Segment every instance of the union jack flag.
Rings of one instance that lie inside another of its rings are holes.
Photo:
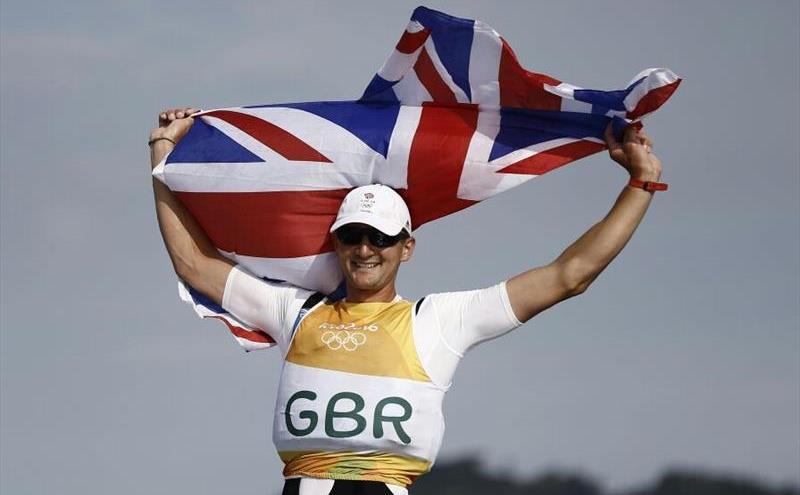
[[[342,279],[328,233],[342,199],[351,188],[374,183],[390,185],[404,197],[411,212],[413,228],[465,208],[572,161],[604,150],[603,131],[610,120],[616,133],[662,105],[682,81],[668,69],[648,69],[638,74],[624,90],[606,91],[584,89],[523,68],[505,40],[487,24],[418,7],[393,52],[357,101],[290,103],[211,110],[200,113],[189,133],[154,172],[192,212],[220,252],[260,276],[327,293],[336,291]],[[246,326],[196,292],[182,285],[182,297],[193,304],[201,316],[222,318],[246,350],[260,349],[274,344],[264,332]]]

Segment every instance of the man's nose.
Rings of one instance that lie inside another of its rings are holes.
[[[362,255],[367,255],[371,254],[374,250],[374,248],[368,239],[367,235],[363,235],[357,247],[358,253]]]

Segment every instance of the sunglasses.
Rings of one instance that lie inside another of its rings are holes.
[[[336,230],[335,234],[340,243],[347,245],[357,245],[361,243],[363,238],[366,236],[370,244],[377,248],[384,248],[393,246],[400,241],[409,237],[408,233],[403,230],[396,235],[392,236],[386,234],[374,228],[369,227],[345,225]]]

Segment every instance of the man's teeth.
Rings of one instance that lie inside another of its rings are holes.
[[[366,263],[354,261],[353,263],[359,268],[372,268],[378,265],[378,263]]]

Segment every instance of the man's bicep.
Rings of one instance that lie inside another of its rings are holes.
[[[509,302],[516,317],[520,322],[525,322],[546,309],[570,297],[571,293],[562,268],[559,263],[555,262],[545,266],[529,270],[509,279],[506,283]]]
[[[231,261],[224,258],[205,258],[199,266],[196,272],[184,273],[183,281],[212,300],[216,304],[222,305],[226,284],[231,272],[235,265]]]

